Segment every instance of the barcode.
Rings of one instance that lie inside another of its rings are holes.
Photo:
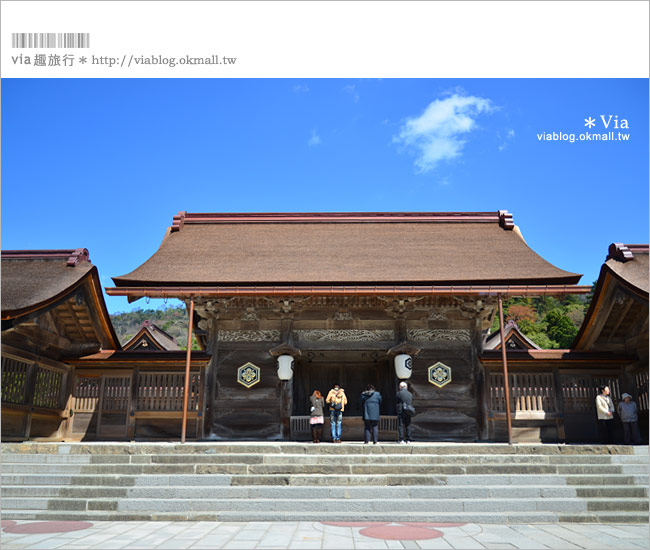
[[[12,33],[12,48],[90,48],[90,33]]]

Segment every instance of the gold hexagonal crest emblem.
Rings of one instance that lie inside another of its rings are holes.
[[[452,372],[450,367],[441,362],[436,363],[428,368],[428,381],[432,384],[438,387],[442,387],[451,382],[452,378]]]
[[[248,362],[238,368],[237,373],[237,381],[248,389],[259,382],[261,377],[261,372],[260,368],[252,363]]]

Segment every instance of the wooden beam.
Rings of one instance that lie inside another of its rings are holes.
[[[586,331],[589,337],[585,338],[583,337],[581,341],[576,344],[579,349],[591,349],[594,345],[601,333],[608,319],[615,304],[614,293],[616,284],[609,284],[613,281],[609,276],[605,281],[603,288],[598,296],[598,300],[592,313],[586,321],[588,324]]]
[[[49,347],[52,347],[61,350],[66,350],[72,348],[73,346],[72,342],[66,338],[45,329],[34,323],[31,322],[18,325],[12,329],[16,334],[33,340],[39,344],[42,349]]]
[[[76,313],[72,307],[70,300],[66,300],[61,306],[64,310],[68,312],[75,327],[79,333],[80,339],[84,339],[85,335],[83,327],[80,324],[76,317]]]
[[[634,301],[628,297],[622,311],[618,315],[618,319],[613,328],[611,329],[607,338],[607,342],[611,342],[615,335],[617,331],[625,319]]]

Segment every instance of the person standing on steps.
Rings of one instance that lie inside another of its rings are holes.
[[[378,440],[378,424],[380,417],[380,406],[382,399],[381,394],[375,390],[374,386],[368,383],[366,390],[361,395],[361,403],[363,407],[363,416],[365,428],[364,433],[364,444],[369,444],[371,433],[372,431],[372,436],[373,444],[377,444]]]
[[[344,390],[340,386],[339,384],[335,384],[329,392],[325,401],[330,405],[330,423],[332,442],[337,443],[341,443],[341,431],[342,417],[347,400]]]
[[[411,415],[404,411],[404,405],[412,406],[412,393],[408,390],[408,386],[406,382],[402,381],[399,385],[399,390],[396,395],[397,403],[398,438],[398,442],[401,444],[405,444],[412,441],[411,421]]]
[[[313,443],[321,443],[324,420],[324,399],[319,390],[314,390],[313,394],[310,397],[310,401],[311,405],[310,410],[310,424]]]
[[[624,436],[624,444],[628,445],[632,443],[640,445],[641,439],[638,422],[638,413],[636,403],[632,400],[632,396],[628,393],[623,393],[622,396],[623,401],[618,402],[617,411],[623,424]]]
[[[600,393],[596,397],[595,401],[596,405],[599,429],[601,442],[604,444],[608,444],[612,442],[613,436],[613,424],[614,412],[615,410],[613,401],[610,395],[610,388],[607,386],[603,386],[599,388]]]

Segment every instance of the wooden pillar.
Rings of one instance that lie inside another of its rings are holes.
[[[562,390],[562,384],[560,372],[558,367],[554,367],[552,370],[555,393],[556,411],[559,415],[557,422],[557,428],[558,438],[560,442],[565,442],[566,440],[565,420],[564,409],[564,402]]]
[[[498,297],[500,331],[502,358],[504,385],[504,393],[506,414],[506,418],[508,438],[508,443],[512,445],[512,426],[510,404],[509,377],[508,375],[506,347],[503,314],[502,296],[500,293]]]
[[[198,414],[196,424],[196,433],[197,439],[204,439],[204,431],[205,423],[204,425],[206,406],[206,381],[207,367],[200,367],[199,370],[200,376],[199,395]]]
[[[290,420],[292,411],[293,391],[292,384],[293,386],[293,378],[290,380],[284,380],[280,381],[281,387],[281,420],[282,440],[291,440],[291,431]]]
[[[28,368],[26,377],[25,394],[25,398],[24,403],[29,406],[29,411],[26,416],[24,428],[24,437],[26,440],[30,438],[33,413],[33,406],[36,384],[36,380],[38,369],[38,363],[31,363]]]
[[[186,353],[186,366],[184,386],[183,405],[182,427],[181,436],[181,443],[185,443],[186,436],[187,414],[189,387],[191,356],[192,337],[193,325],[194,299],[192,296],[190,302],[190,306],[188,328],[187,348]]]
[[[64,404],[64,412],[67,418],[63,432],[62,431],[63,440],[70,439],[72,436],[72,428],[74,420],[74,409],[76,404],[75,401],[74,392],[77,380],[77,376],[74,370],[69,371],[67,375],[66,388],[66,393],[67,397]]]
[[[104,395],[105,385],[105,381],[106,375],[102,375],[100,379],[99,392],[99,398],[98,403],[96,407],[97,420],[96,425],[96,437],[99,437],[101,432],[101,426],[103,407]]]
[[[136,424],[135,413],[137,406],[139,375],[139,368],[137,367],[133,369],[130,387],[129,398],[127,409],[127,438],[133,440],[135,436],[135,430]]]

